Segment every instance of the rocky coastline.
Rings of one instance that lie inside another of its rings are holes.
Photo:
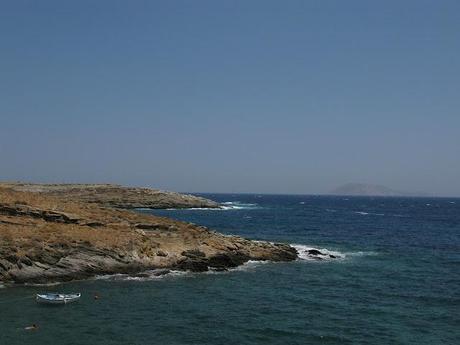
[[[297,258],[297,250],[286,244],[275,244],[267,242],[253,241],[236,236],[223,235],[202,226],[110,207],[104,202],[85,201],[67,196],[63,198],[50,192],[23,191],[3,185],[0,189],[0,282],[4,284],[33,283],[47,283],[86,279],[97,275],[121,273],[128,274],[140,274],[147,270],[157,270],[161,272],[172,269],[199,272],[210,270],[224,270],[241,265],[250,260],[291,261]],[[115,203],[116,207],[123,205],[132,205],[130,201],[126,203]]]
[[[7,188],[17,191],[36,193],[51,196],[70,201],[77,201],[95,203],[107,207],[128,209],[141,208],[162,209],[175,208],[179,209],[190,208],[221,208],[220,204],[214,201],[204,198],[188,194],[183,194],[175,192],[158,190],[150,188],[130,187],[113,184],[40,184],[16,182],[4,182],[0,184],[0,188]]]

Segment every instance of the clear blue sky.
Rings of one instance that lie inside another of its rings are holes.
[[[0,179],[51,182],[111,182],[196,192],[321,193],[347,182],[375,183],[406,191],[421,191],[444,195],[460,195],[460,1],[214,1],[27,1],[15,0],[0,2]]]

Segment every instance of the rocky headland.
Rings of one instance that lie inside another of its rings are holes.
[[[171,269],[196,271],[225,270],[242,264],[250,260],[290,261],[297,259],[297,250],[288,245],[248,240],[240,237],[224,235],[201,226],[121,209],[118,207],[146,207],[131,199],[131,192],[117,196],[113,190],[101,197],[95,193],[77,192],[70,188],[69,194],[48,187],[46,192],[31,191],[26,188],[12,188],[4,184],[0,188],[0,283],[43,283],[58,282],[89,278],[96,275],[117,273],[136,274],[147,270],[158,269],[164,272]]]
[[[78,201],[96,203],[107,207],[128,209],[139,208],[164,209],[173,208],[181,209],[188,208],[217,208],[221,207],[218,203],[208,199],[191,195],[174,192],[158,190],[149,188],[129,187],[113,184],[38,184],[15,182],[17,183],[10,183],[2,182],[0,187],[7,188],[18,191],[37,193],[58,197],[65,200],[72,201]]]

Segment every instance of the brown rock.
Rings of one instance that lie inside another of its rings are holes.
[[[51,193],[20,192],[5,188],[0,187],[0,282],[11,281],[18,283],[44,283],[88,278],[95,275],[120,273],[133,274],[145,271],[176,269],[200,272],[207,271],[210,267],[214,270],[223,270],[240,265],[249,260],[261,260],[288,261],[296,259],[297,253],[295,249],[287,245],[248,240],[235,236],[226,236],[200,226],[146,214],[99,206],[93,203],[69,201]],[[117,197],[120,202],[126,195],[122,194]]]

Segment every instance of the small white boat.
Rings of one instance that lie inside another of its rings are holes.
[[[45,294],[36,294],[36,301],[40,303],[53,304],[65,304],[69,303],[74,302],[80,299],[81,295],[81,293],[66,294],[56,293],[47,293]]]

